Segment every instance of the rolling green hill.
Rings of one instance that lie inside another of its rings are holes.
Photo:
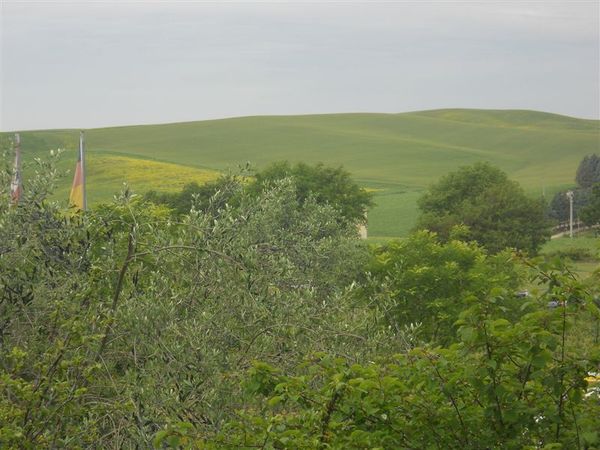
[[[154,189],[172,190],[193,179],[204,181],[215,177],[217,172],[249,162],[259,168],[275,160],[318,162],[347,168],[360,184],[376,190],[376,206],[369,215],[369,233],[375,236],[402,236],[414,223],[417,198],[425,187],[454,168],[478,161],[487,161],[506,171],[533,195],[541,195],[543,188],[548,195],[573,183],[576,167],[584,155],[600,151],[600,121],[579,119],[541,112],[516,110],[477,110],[449,109],[396,114],[328,114],[324,115],[247,117],[184,123],[92,129],[86,131],[89,182],[88,189],[91,201],[108,200],[125,180],[138,192]],[[73,166],[78,133],[75,129],[22,132],[22,147],[25,155],[38,156],[52,148],[63,147],[67,149],[63,164],[67,168]],[[59,194],[66,195],[70,181],[67,176]]]

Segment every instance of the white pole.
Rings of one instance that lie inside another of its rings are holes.
[[[566,194],[569,199],[569,234],[570,238],[573,238],[573,195],[574,197],[573,191],[568,191]]]
[[[80,135],[79,148],[81,164],[82,176],[82,182],[83,204],[83,210],[86,211],[87,209],[86,181],[85,159],[84,144],[84,132],[80,130]]]
[[[13,170],[13,177],[11,183],[11,204],[16,205],[19,201],[21,196],[22,190],[21,163],[20,133],[15,133],[13,146],[15,151],[15,158]]]

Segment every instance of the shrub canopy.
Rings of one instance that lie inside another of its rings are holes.
[[[476,241],[492,252],[498,252],[508,247],[535,253],[550,235],[549,223],[545,214],[545,206],[543,200],[530,199],[517,183],[508,179],[504,172],[486,163],[478,163],[472,166],[463,167],[447,175],[431,187],[420,199],[418,203],[421,212],[416,228],[434,231],[444,240],[450,239],[452,229],[459,225],[466,225],[468,232],[465,237]]]

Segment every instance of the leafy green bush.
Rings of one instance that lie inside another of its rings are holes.
[[[519,269],[510,252],[488,255],[484,249],[476,244],[453,240],[443,244],[434,233],[421,231],[402,241],[394,241],[374,249],[374,256],[369,267],[370,276],[364,294],[370,306],[379,312],[381,324],[394,330],[399,330],[411,324],[420,324],[419,335],[423,341],[448,344],[456,339],[455,324],[460,314],[467,306],[467,300],[471,295],[484,296],[494,289],[503,288],[508,292],[503,301],[507,316],[519,309],[522,303],[515,296],[524,274]]]
[[[284,366],[296,364],[306,352],[338,349],[350,355],[362,354],[364,335],[354,334],[369,312],[351,312],[347,287],[359,276],[367,256],[353,226],[340,221],[337,211],[310,198],[299,204],[293,182],[281,180],[258,196],[243,196],[243,189],[235,179],[209,199],[209,207],[174,220],[166,209],[141,202],[126,189],[113,205],[104,205],[79,216],[47,200],[55,172],[43,169],[39,179],[29,182],[26,198],[16,207],[8,207],[8,192],[3,191],[0,200],[0,413],[0,444],[4,447],[87,447],[100,440],[109,447],[150,446],[155,432],[178,417],[210,432],[245,402],[236,380],[238,371],[257,358]],[[240,200],[235,207],[223,201],[223,194],[238,191]]]
[[[506,173],[486,163],[478,163],[471,166],[462,167],[440,179],[436,184],[432,185],[419,201],[420,215],[416,228],[437,232],[442,239],[449,239],[452,229],[457,225],[467,225],[470,239],[474,240],[492,252],[498,252],[510,247],[535,254],[540,247],[550,236],[550,226],[545,213],[544,201],[528,198],[521,187],[515,182],[508,179]]]
[[[246,389],[261,399],[258,406],[247,407],[212,441],[196,437],[196,444],[225,448],[464,448],[472,449],[493,448],[599,448],[600,404],[596,394],[586,395],[586,374],[598,366],[600,355],[597,349],[582,353],[572,341],[577,307],[545,308],[546,298],[585,298],[584,309],[598,317],[599,312],[584,289],[567,271],[542,269],[538,274],[538,279],[554,287],[526,307],[531,311],[511,321],[504,318],[504,290],[497,288],[485,295],[468,297],[468,306],[460,315],[457,342],[445,348],[422,347],[375,362],[356,364],[325,354],[317,354],[289,375],[268,365],[257,362],[248,373],[245,383]]]
[[[274,182],[288,178],[293,179],[296,186],[296,197],[300,205],[310,198],[320,204],[327,204],[339,211],[339,218],[350,223],[361,223],[365,221],[367,211],[369,207],[373,206],[372,194],[361,188],[352,180],[350,173],[341,167],[335,168],[327,167],[320,163],[313,166],[303,163],[292,165],[285,161],[273,163],[255,174],[255,181],[249,185],[249,191],[257,195]]]

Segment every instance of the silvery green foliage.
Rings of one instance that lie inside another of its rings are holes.
[[[8,207],[8,191],[0,193],[0,429],[0,447],[87,447],[99,444],[106,448],[149,447],[156,432],[174,421],[191,422],[197,430],[213,434],[248,398],[238,385],[240,375],[256,358],[284,367],[297,365],[306,354],[321,350],[355,360],[390,347],[386,332],[374,326],[373,312],[355,304],[355,290],[367,254],[352,225],[342,225],[336,210],[307,198],[299,204],[292,180],[280,180],[257,197],[243,195],[242,185],[234,178],[211,198],[210,204],[176,219],[166,209],[141,202],[126,186],[111,205],[104,205],[80,215],[47,200],[57,172],[42,161],[36,176],[28,180],[30,190],[18,207]],[[240,192],[235,207],[225,202],[232,192]]]
[[[138,245],[144,256],[137,259],[136,264],[143,265],[142,275],[118,314],[118,338],[108,351],[120,352],[114,355],[120,369],[129,380],[136,413],[144,425],[138,429],[144,439],[171,417],[181,415],[194,422],[214,428],[242,402],[234,374],[259,358],[283,364],[295,364],[306,352],[325,350],[343,353],[354,358],[363,349],[364,333],[356,329],[369,320],[367,312],[348,313],[351,308],[347,286],[359,275],[364,253],[352,227],[340,228],[336,210],[310,201],[298,206],[292,182],[286,180],[276,184],[261,197],[247,199],[237,208],[226,207],[218,211],[194,212],[178,224],[173,224],[162,242],[158,230],[148,233],[149,243],[141,236]]]
[[[87,387],[95,374],[96,364],[92,355],[104,320],[98,300],[103,288],[89,276],[90,266],[89,241],[84,218],[71,216],[56,203],[47,200],[57,175],[52,157],[49,161],[35,161],[25,187],[23,196],[18,204],[9,206],[9,192],[4,190],[0,192],[0,422],[0,446],[7,448],[64,446],[71,442],[83,445],[95,436],[95,427],[86,425],[87,416],[97,408],[89,403],[89,410],[84,409],[81,405],[87,402]]]
[[[175,419],[189,421],[212,432],[243,402],[236,375],[257,358],[282,365],[297,363],[305,353],[325,349],[354,359],[364,352],[370,317],[369,312],[352,308],[352,282],[358,278],[366,255],[353,227],[340,225],[336,210],[308,199],[299,205],[291,180],[281,180],[258,197],[243,197],[234,208],[220,198],[243,188],[235,179],[216,194],[207,207],[174,220],[167,210],[140,202],[126,186],[111,205],[100,206],[82,216],[45,200],[54,176],[53,170],[41,170],[26,198],[16,207],[3,207],[0,219],[0,286],[2,293],[0,304],[2,378],[4,387],[0,402],[4,422],[9,424],[0,436],[0,441],[8,447],[22,441],[34,446],[87,446],[99,439],[108,447],[149,446],[156,431]]]

